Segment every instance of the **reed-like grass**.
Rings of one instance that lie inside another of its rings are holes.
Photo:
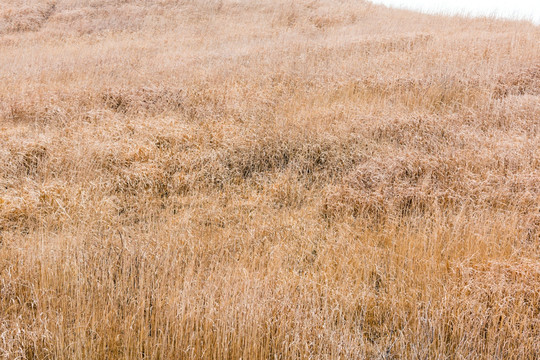
[[[16,0],[0,2],[0,357],[11,359],[311,359],[537,359],[540,355],[540,29],[527,22],[422,15],[351,0],[277,1]]]

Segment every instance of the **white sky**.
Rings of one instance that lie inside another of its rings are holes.
[[[383,4],[391,6],[427,12],[437,12],[451,14],[485,15],[489,16],[493,15],[499,17],[524,19],[531,20],[537,24],[540,24],[540,0],[372,0],[373,3]]]

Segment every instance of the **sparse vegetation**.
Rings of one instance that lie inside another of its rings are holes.
[[[216,0],[15,0],[0,3],[0,357],[15,359],[30,358],[269,359],[313,358],[420,359],[538,359],[540,352],[540,27],[524,22],[422,15],[351,0],[280,1]]]

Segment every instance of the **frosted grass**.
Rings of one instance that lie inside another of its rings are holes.
[[[536,24],[540,25],[540,0],[514,0],[510,1],[506,0],[372,0],[373,3],[382,4],[393,7],[421,11],[427,13],[440,13],[445,14],[475,16],[488,16],[492,17],[522,20],[529,20]]]

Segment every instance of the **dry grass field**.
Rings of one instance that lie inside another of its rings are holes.
[[[350,0],[0,0],[0,358],[13,359],[538,359],[540,355],[540,27],[524,22],[425,15]]]

